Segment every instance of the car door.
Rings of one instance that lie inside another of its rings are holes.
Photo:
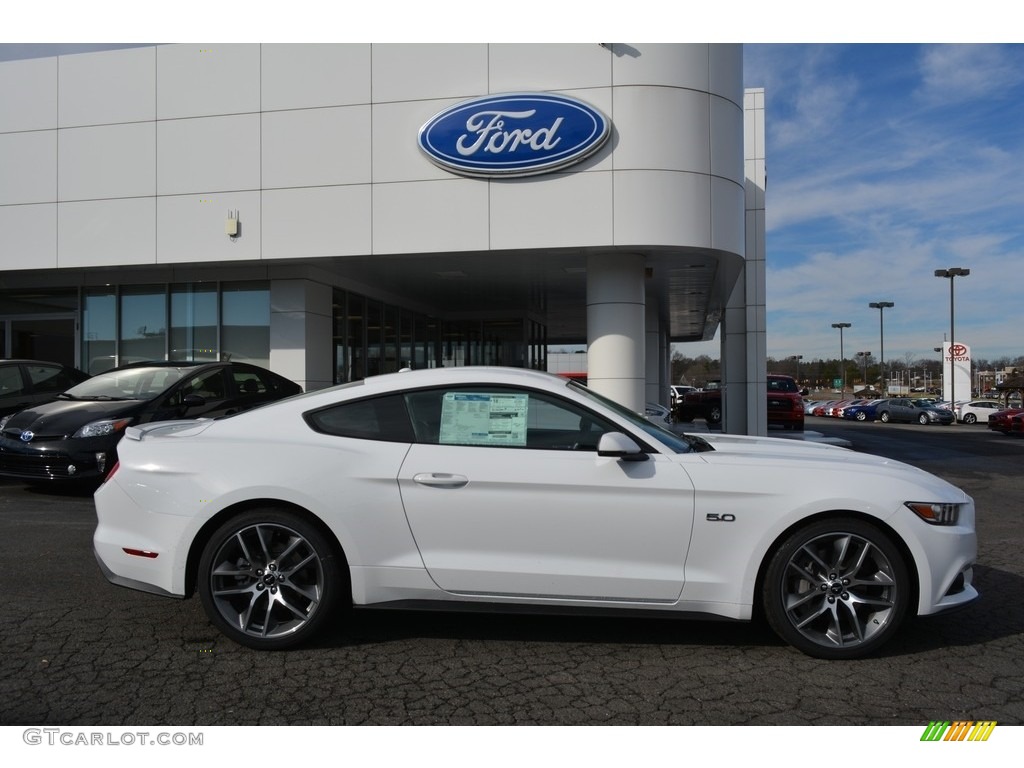
[[[891,420],[898,421],[912,421],[915,417],[915,409],[910,400],[905,398],[898,398],[890,401],[888,408]]]
[[[673,602],[680,595],[693,517],[693,489],[686,472],[668,457],[652,453],[646,461],[625,461],[597,456],[596,447],[600,434],[621,429],[580,406],[545,393],[490,387],[465,387],[412,394],[407,403],[417,437],[400,470],[399,485],[409,525],[429,574],[439,587],[452,593],[587,600]]]

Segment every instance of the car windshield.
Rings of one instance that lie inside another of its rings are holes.
[[[714,450],[710,443],[697,436],[677,434],[645,418],[643,414],[638,414],[607,398],[596,393],[585,385],[570,380],[566,386],[594,401],[612,410],[635,427],[668,447],[676,453],[688,453]]]
[[[102,373],[66,391],[64,397],[73,399],[94,400],[148,400],[155,397],[195,369],[195,366],[146,366]]]

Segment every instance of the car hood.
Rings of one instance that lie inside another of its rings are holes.
[[[5,435],[9,436],[12,429],[18,432],[31,431],[41,437],[45,436],[50,437],[73,434],[79,428],[93,421],[105,419],[121,418],[134,415],[142,409],[146,403],[138,400],[124,401],[67,401],[52,402],[25,410],[11,416],[4,428]]]
[[[911,477],[917,482],[938,482],[962,495],[962,491],[943,480],[924,470],[896,460],[872,454],[857,452],[841,446],[793,439],[721,434],[700,435],[716,450],[703,456],[719,457],[738,466],[754,462],[760,465],[774,464],[781,469],[799,466],[801,472],[815,469],[836,469],[846,474],[862,472],[872,475],[884,475]]]

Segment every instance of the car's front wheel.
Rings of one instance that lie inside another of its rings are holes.
[[[890,415],[888,411],[882,411],[879,416],[879,419],[884,423],[888,423],[890,420]]]
[[[307,641],[326,623],[346,592],[347,571],[324,534],[318,528],[296,513],[281,509],[268,508],[249,511],[229,520],[214,533],[205,546],[199,563],[198,588],[203,606],[210,620],[228,637],[245,646],[266,650],[286,649]]]
[[[708,412],[707,421],[712,424],[717,424],[721,422],[722,418],[722,411],[720,406],[712,406]]]
[[[858,411],[855,415],[855,419],[858,421],[864,421],[868,418],[864,411]]]
[[[962,417],[962,422],[966,424],[975,424],[977,421],[977,416],[973,413],[967,413]]]
[[[918,418],[919,423],[926,426],[929,422],[929,418],[926,414],[922,413]]]
[[[779,545],[772,555],[765,572],[763,599],[766,618],[773,629],[781,638],[808,655],[828,659],[851,659],[871,653],[892,637],[903,621],[908,611],[913,591],[908,569],[903,557],[891,539],[874,525],[855,518],[836,518],[810,523],[797,530]]]

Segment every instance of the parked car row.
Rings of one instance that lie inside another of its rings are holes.
[[[952,424],[955,418],[953,412],[942,404],[926,398],[915,399],[899,397],[872,400],[862,399],[816,402],[809,402],[805,409],[806,415],[834,417],[860,421],[905,422],[917,422],[923,425],[936,423],[943,424]]]
[[[1006,403],[997,400],[983,399],[960,401],[955,404],[926,398],[897,398],[832,400],[828,401],[812,400],[805,402],[805,416],[831,417],[860,421],[902,422],[917,422],[923,425],[936,423],[946,425],[958,422],[966,424],[987,423],[994,430],[1010,433],[1022,431],[1022,418],[1014,421],[1013,417],[1023,412],[1018,403],[1007,411]]]

